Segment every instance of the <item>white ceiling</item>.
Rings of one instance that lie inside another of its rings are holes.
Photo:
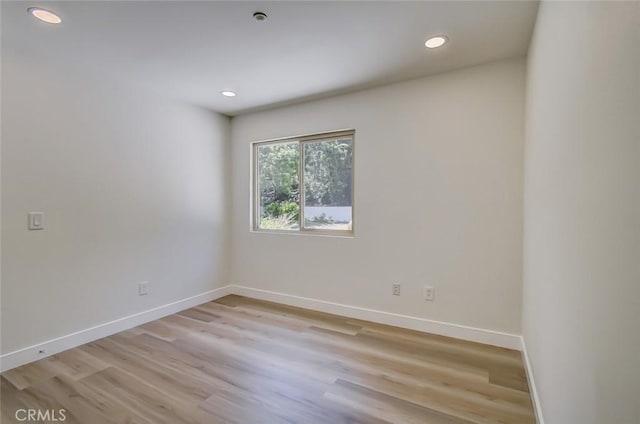
[[[278,104],[288,103],[432,74],[486,62],[525,54],[535,21],[537,2],[522,1],[378,2],[290,2],[86,1],[50,2],[2,1],[2,48],[19,50],[26,54],[41,56],[165,93],[171,97],[197,104],[230,115]],[[41,6],[59,14],[64,22],[59,25],[46,24],[32,18],[25,10],[30,6]],[[423,45],[428,35],[447,34],[451,41],[440,49],[428,50]],[[268,20],[261,23],[251,19],[254,11],[262,11],[268,14]],[[220,90],[236,90],[238,97],[227,98],[220,95]]]

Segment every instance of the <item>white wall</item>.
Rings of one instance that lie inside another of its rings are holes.
[[[172,102],[66,69],[59,69],[35,58],[27,59],[4,49],[2,60],[2,353],[8,352],[147,309],[208,291],[227,282],[227,216],[226,193],[229,119],[205,110]],[[44,211],[46,228],[42,231],[27,231],[28,211]],[[137,283],[149,280],[150,295],[139,297]]]
[[[232,119],[232,196],[233,218],[232,245],[232,281],[236,284],[351,305],[519,334],[521,313],[522,201],[525,66],[523,59],[500,62],[327,99],[237,117]],[[355,128],[355,238],[343,238],[255,233],[250,232],[250,141],[349,128]],[[426,283],[436,287],[436,300],[428,303],[422,299],[422,288]],[[402,282],[402,296],[391,296],[391,284]]]
[[[546,424],[601,423],[631,424],[640,422],[639,404],[640,384],[640,172],[640,2],[544,2],[541,6],[530,51],[528,64],[525,213],[523,332]]]

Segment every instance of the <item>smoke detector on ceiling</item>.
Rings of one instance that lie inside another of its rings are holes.
[[[267,15],[265,13],[261,12],[255,12],[253,15],[253,17],[256,21],[261,22],[265,21],[267,19]]]

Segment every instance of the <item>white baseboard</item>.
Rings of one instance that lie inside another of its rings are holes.
[[[541,405],[536,387],[532,368],[527,351],[524,339],[524,337],[521,337],[521,341],[522,347],[521,346],[522,355],[530,391],[532,401],[534,410],[536,417],[537,424],[544,424],[544,421],[542,413]]]
[[[523,349],[524,343],[519,335],[478,328],[358,307],[236,285],[228,285],[223,287],[122,318],[5,354],[0,356],[0,373],[8,370],[87,343],[143,324],[230,294],[235,294],[328,313],[445,336],[517,350]],[[530,380],[533,384],[528,362],[526,362]],[[538,403],[534,385],[533,392],[537,408]]]
[[[281,293],[268,291],[236,285],[230,285],[230,292],[235,294],[323,312],[389,325],[481,343],[517,350],[522,349],[521,337],[517,335],[445,322],[375,310],[324,301]]]
[[[151,309],[83,330],[25,348],[10,352],[0,356],[0,373],[8,370],[90,342],[146,323],[230,294],[230,286],[226,286]]]

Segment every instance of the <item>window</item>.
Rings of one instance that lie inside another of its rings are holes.
[[[253,143],[253,188],[253,226],[254,230],[321,233],[328,234],[351,234],[353,229],[353,145],[354,131],[343,131],[317,135],[263,142]]]

